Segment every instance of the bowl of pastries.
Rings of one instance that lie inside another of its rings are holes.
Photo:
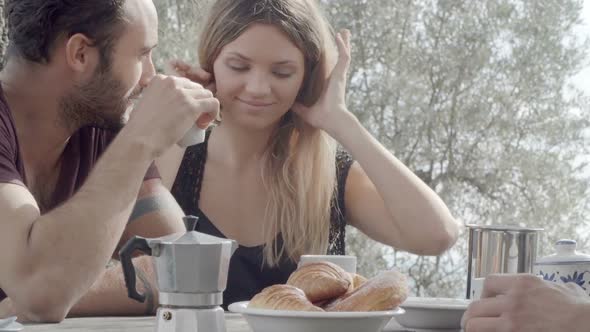
[[[286,284],[273,285],[264,289],[249,301],[233,303],[229,307],[229,311],[242,314],[254,332],[323,332],[327,331],[348,332],[379,332],[395,316],[405,312],[399,306],[408,296],[407,278],[396,270],[382,272],[370,279],[347,272],[337,265],[329,262],[316,262],[303,265],[292,273]]]

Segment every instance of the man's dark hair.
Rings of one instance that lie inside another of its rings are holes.
[[[10,55],[17,55],[29,61],[40,63],[48,63],[50,59],[50,54],[58,38],[63,37],[70,37],[78,33],[83,34],[92,40],[94,46],[99,50],[102,64],[110,63],[110,58],[115,42],[122,33],[124,25],[124,18],[123,5],[126,0],[7,0],[5,10],[8,27]]]

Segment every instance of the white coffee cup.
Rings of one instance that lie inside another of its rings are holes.
[[[472,300],[476,300],[480,299],[484,284],[485,278],[474,278],[472,279],[471,280],[471,286],[470,293],[471,291],[470,298]]]
[[[190,146],[202,143],[205,139],[206,134],[206,130],[200,128],[195,124],[186,133],[181,140],[177,142],[177,145],[184,148]]]
[[[350,273],[356,273],[357,260],[356,256],[346,255],[302,255],[299,260],[298,267],[302,266],[309,263],[322,261],[326,261],[330,262],[339,266],[346,271]]]

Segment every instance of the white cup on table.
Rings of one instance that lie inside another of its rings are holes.
[[[298,267],[300,267],[306,264],[314,262],[325,261],[332,263],[339,266],[347,272],[355,274],[356,272],[357,260],[356,256],[346,255],[302,255],[299,260]]]

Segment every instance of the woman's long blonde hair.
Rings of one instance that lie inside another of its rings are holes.
[[[265,237],[264,260],[268,265],[275,266],[284,255],[296,262],[302,254],[325,254],[329,246],[330,219],[332,199],[336,189],[336,168],[335,164],[336,142],[323,131],[312,127],[290,110],[282,120],[271,137],[264,155],[264,165],[262,169],[262,179],[270,197],[266,208],[264,233]],[[279,27],[302,52],[305,59],[305,76],[296,101],[308,106],[314,104],[322,93],[336,57],[332,30],[313,0],[218,0],[213,4],[201,36],[198,51],[201,68],[213,73],[213,64],[223,47],[237,38],[253,23],[267,24]],[[283,247],[279,248],[275,240],[279,232],[283,239]]]

